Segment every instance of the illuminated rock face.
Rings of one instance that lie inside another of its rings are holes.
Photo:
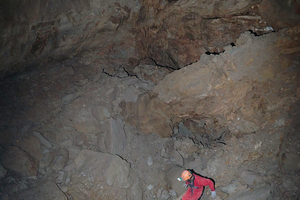
[[[183,119],[191,119],[198,124],[201,118],[209,118],[214,119],[215,126],[223,127],[227,126],[232,133],[241,133],[248,134],[253,133],[261,129],[265,126],[280,126],[285,124],[287,120],[280,120],[280,115],[284,113],[288,113],[290,109],[284,109],[285,105],[291,105],[293,101],[293,94],[296,90],[297,86],[296,76],[286,71],[286,67],[293,62],[288,55],[297,54],[299,50],[295,47],[299,45],[298,39],[294,40],[288,31],[285,39],[276,37],[276,34],[269,34],[265,36],[256,37],[248,32],[242,35],[236,42],[236,46],[229,46],[225,47],[225,52],[217,56],[207,55],[204,54],[199,61],[174,72],[169,74],[155,86],[151,92],[141,96],[136,103],[121,104],[124,108],[124,114],[128,122],[138,127],[141,131],[150,133],[153,132],[157,133],[163,137],[172,135],[173,131],[173,127]],[[284,84],[288,87],[289,98],[281,99]],[[288,77],[293,77],[291,83]]]

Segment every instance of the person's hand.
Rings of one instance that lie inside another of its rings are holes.
[[[216,193],[217,192],[213,191],[212,190],[211,195],[213,198],[217,197]]]

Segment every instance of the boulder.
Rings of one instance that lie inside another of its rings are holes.
[[[27,152],[37,160],[41,160],[42,157],[41,146],[40,142],[37,137],[30,137],[30,138],[22,140],[19,141],[19,147],[23,150]]]
[[[23,177],[29,177],[36,176],[38,171],[38,162],[28,153],[15,146],[9,146],[6,151],[3,152],[0,158],[0,162],[3,167],[8,170],[10,170],[18,174]]]
[[[102,153],[83,149],[78,156],[75,161],[76,165],[76,173],[72,175],[71,179],[67,193],[74,199],[80,200],[93,199],[99,199],[103,200],[114,199],[122,199],[127,197],[129,199],[138,200],[142,199],[142,191],[139,185],[139,180],[134,173],[127,162],[118,156],[106,153]]]

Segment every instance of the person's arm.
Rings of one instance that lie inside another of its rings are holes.
[[[203,186],[209,186],[211,190],[211,195],[214,199],[216,196],[215,187],[214,182],[210,179],[202,177],[201,178],[201,182]]]
[[[202,178],[201,183],[202,181],[203,186],[209,186],[211,190],[211,191],[215,191],[215,187],[214,182],[210,179],[202,177],[200,178]]]

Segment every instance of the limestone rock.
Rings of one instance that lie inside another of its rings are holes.
[[[108,152],[112,154],[115,154],[122,155],[126,145],[127,145],[127,141],[126,134],[125,134],[123,121],[120,119],[115,119],[112,118],[105,120],[103,124],[101,126],[101,130],[102,132],[97,135],[97,142],[99,150],[103,152]]]
[[[2,153],[0,162],[3,167],[16,173],[24,177],[29,177],[36,176],[38,171],[38,163],[31,155],[15,146],[10,146],[6,151]]]
[[[59,149],[53,161],[52,162],[50,167],[54,170],[58,171],[63,169],[68,161],[69,157],[69,152],[65,149]]]
[[[45,146],[46,148],[51,149],[53,148],[52,145],[48,139],[44,137],[41,133],[35,131],[34,133],[33,131],[33,135],[39,140],[41,144]]]

